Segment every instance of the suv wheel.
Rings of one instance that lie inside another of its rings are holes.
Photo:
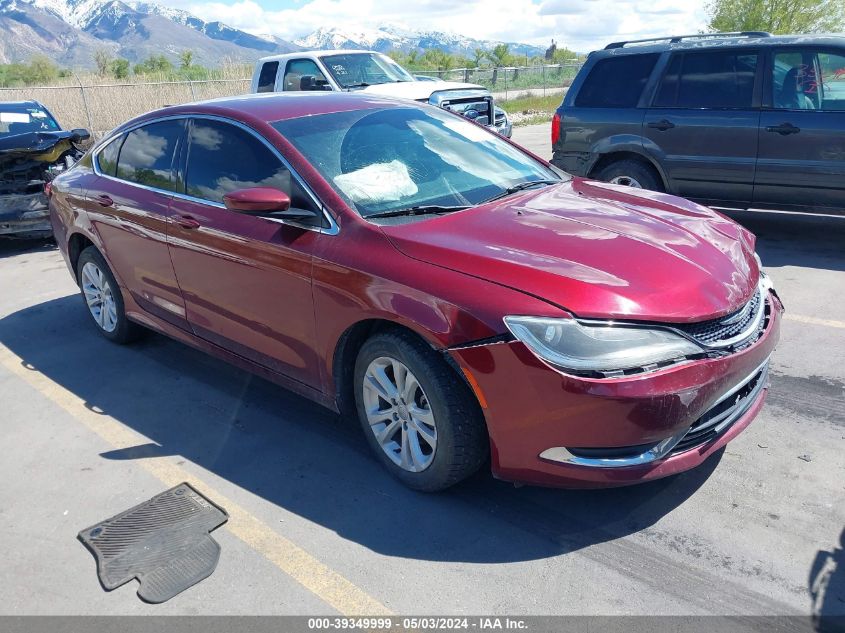
[[[601,169],[597,175],[597,179],[614,184],[657,191],[663,191],[664,189],[658,175],[652,167],[641,161],[626,159],[616,161]]]
[[[437,491],[449,487],[470,476],[483,464],[487,456],[488,440],[484,420],[473,394],[449,366],[431,348],[411,334],[402,332],[377,334],[363,345],[356,362],[354,386],[358,416],[368,442],[379,459],[390,472],[410,488],[425,491]]]

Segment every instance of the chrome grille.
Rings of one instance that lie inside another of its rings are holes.
[[[670,454],[676,454],[708,443],[716,439],[726,431],[748,411],[766,386],[768,379],[768,361],[764,366],[757,370],[754,374],[725,395],[695,422],[672,450]]]
[[[763,313],[761,304],[764,300],[762,291],[759,286],[753,297],[743,307],[732,313],[719,318],[697,323],[683,324],[672,324],[673,329],[680,331],[705,346],[718,347],[724,346],[734,343],[736,338],[745,339],[744,333],[751,334],[762,319]]]

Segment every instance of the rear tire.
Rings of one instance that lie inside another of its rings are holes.
[[[408,487],[419,491],[440,491],[455,484],[475,473],[486,460],[489,444],[485,422],[476,398],[466,384],[438,354],[410,332],[395,331],[375,335],[362,345],[355,365],[354,380],[356,407],[361,425],[370,447],[388,470]]]
[[[77,280],[86,309],[98,331],[106,338],[118,344],[125,344],[135,340],[144,332],[141,327],[127,319],[120,287],[102,255],[93,245],[83,250],[78,259],[77,268]]]
[[[601,181],[654,191],[663,192],[664,188],[659,176],[653,167],[642,161],[631,159],[624,159],[615,161],[604,167],[597,173],[596,178]]]

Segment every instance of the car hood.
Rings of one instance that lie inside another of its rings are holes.
[[[569,182],[516,194],[496,202],[442,216],[398,225],[386,225],[381,228],[398,250],[413,258],[520,290],[562,307],[578,316],[676,322],[695,322],[729,314],[751,299],[760,275],[753,255],[754,237],[750,232],[718,213],[674,196],[615,186],[576,178]]]
[[[428,100],[432,93],[442,91],[475,89],[487,94],[487,90],[481,86],[466,83],[439,81],[406,81],[373,85],[363,88],[362,92],[416,100]]]

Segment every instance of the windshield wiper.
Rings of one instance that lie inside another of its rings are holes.
[[[483,204],[497,200],[531,187],[538,185],[552,185],[564,182],[563,180],[542,179],[523,182],[512,186],[480,203],[478,204]]]
[[[359,88],[368,87],[373,84],[371,84],[366,82],[359,82],[361,83],[348,84],[344,86],[344,87],[348,89],[353,88]]]
[[[432,205],[421,205],[402,209],[380,212],[363,216],[367,219],[374,218],[380,218],[434,214],[446,213],[458,211],[468,208],[468,206],[454,206]]]

